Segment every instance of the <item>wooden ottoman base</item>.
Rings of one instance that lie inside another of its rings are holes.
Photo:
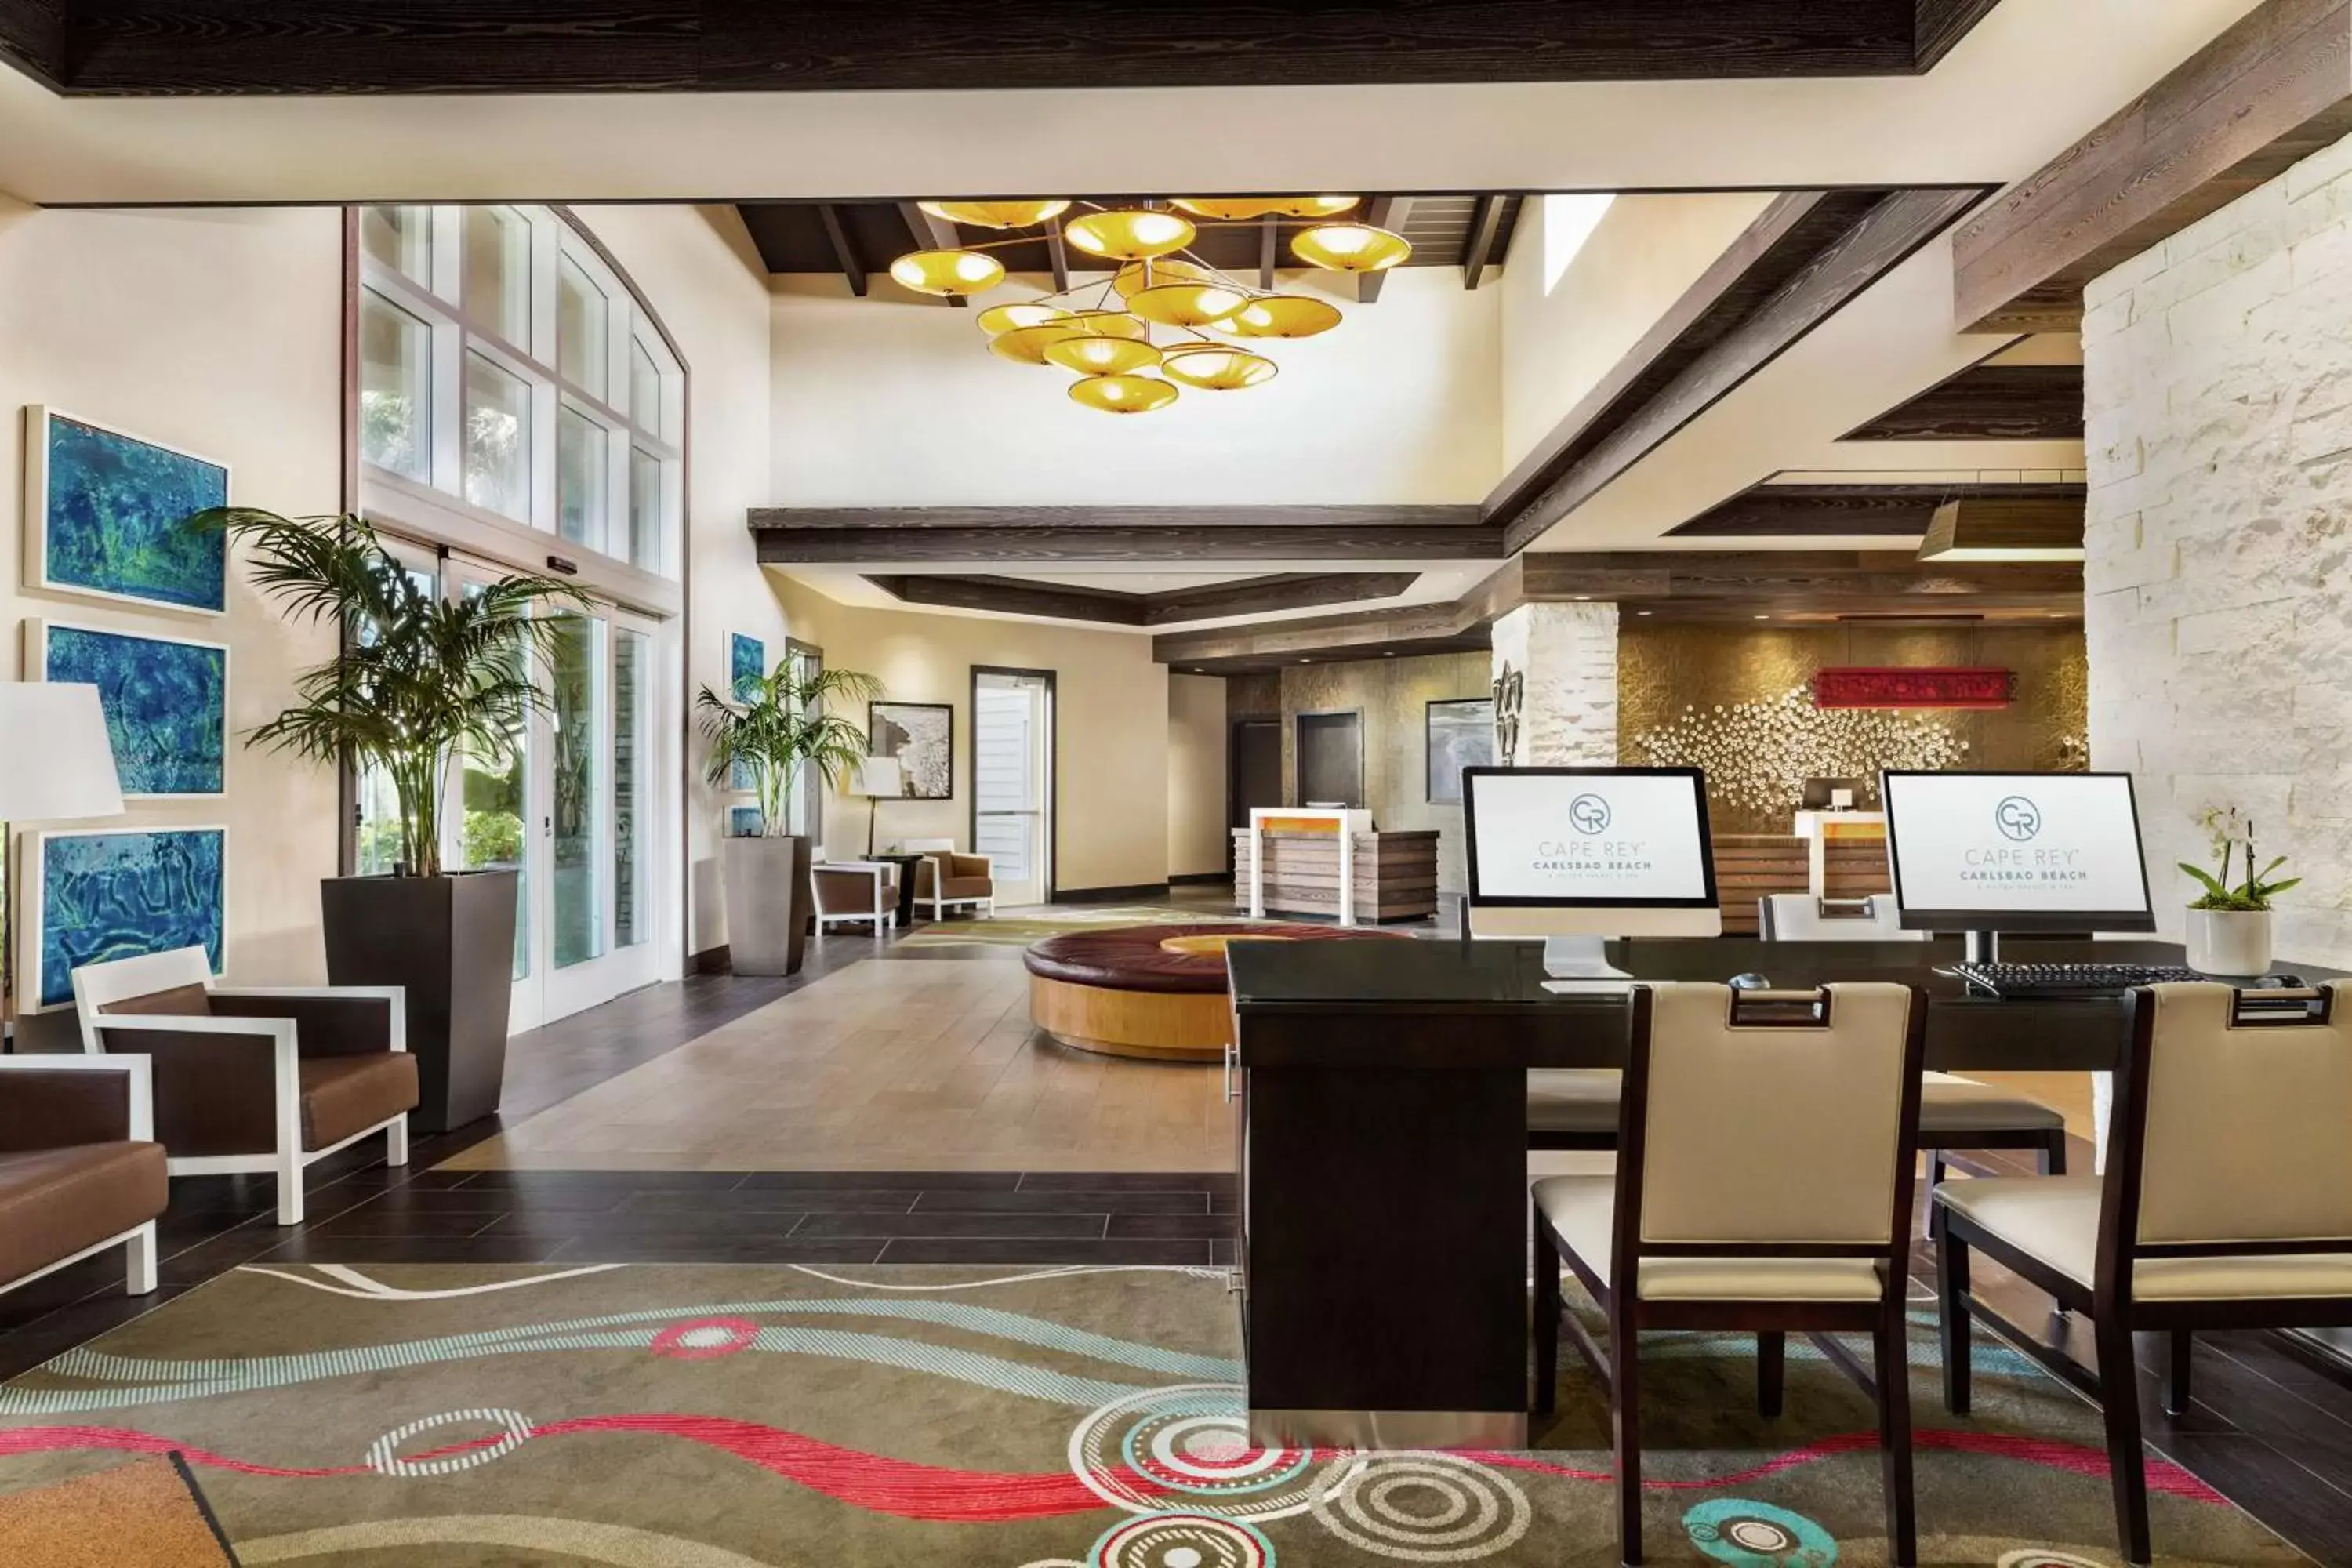
[[[1035,1026],[1064,1045],[1102,1054],[1145,1058],[1219,1062],[1232,1040],[1231,1002],[1224,993],[1183,993],[1123,990],[1087,985],[1031,974],[1031,1016]]]

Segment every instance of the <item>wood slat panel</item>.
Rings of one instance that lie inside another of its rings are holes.
[[[1845,440],[2009,440],[2081,439],[2084,434],[2084,374],[2081,365],[1979,365],[1969,369],[1849,433]]]

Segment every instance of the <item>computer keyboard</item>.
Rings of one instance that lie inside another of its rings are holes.
[[[1966,981],[1971,988],[2006,998],[2114,994],[2142,985],[2210,979],[2186,967],[2110,963],[1960,963],[1945,971]],[[2289,978],[2287,984],[2300,984]]]

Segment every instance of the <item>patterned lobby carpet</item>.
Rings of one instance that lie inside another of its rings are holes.
[[[1184,924],[1229,921],[1238,924],[1253,923],[1247,916],[1218,910],[1188,910],[1168,905],[1103,906],[1035,906],[1001,910],[995,919],[958,919],[918,925],[894,945],[899,948],[991,946],[1025,947],[1036,941],[1077,931],[1156,924]]]
[[[131,1459],[98,1472],[0,1495],[0,1561],[16,1568],[237,1568],[183,1460],[169,1455]]]
[[[177,1448],[193,1467],[245,1564],[620,1564],[634,1568],[1243,1568],[1415,1563],[1599,1565],[1615,1563],[1603,1405],[1578,1374],[1566,1381],[1561,1417],[1534,1454],[1254,1452],[1239,1441],[1235,1312],[1221,1275],[1208,1270],[808,1269],[740,1267],[467,1268],[328,1266],[236,1271],[0,1389],[0,1494],[42,1486]],[[1790,1348],[1787,1415],[1769,1426],[1755,1417],[1744,1342],[1662,1338],[1648,1347],[1650,1561],[1798,1568],[1884,1563],[1878,1474],[1867,1403],[1824,1363]],[[2104,1462],[2093,1415],[2008,1351],[1979,1347],[1979,1415],[1952,1423],[1935,1399],[1934,1342],[1923,1322],[1914,1345],[1923,1563],[1995,1568],[2115,1563]],[[2299,1555],[2179,1469],[2153,1465],[2155,1534],[2166,1563],[2289,1564]]]

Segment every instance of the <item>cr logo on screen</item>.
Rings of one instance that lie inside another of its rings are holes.
[[[2037,836],[2042,826],[2042,816],[2037,805],[2028,798],[2012,795],[2000,800],[1994,812],[1996,826],[2008,838],[2020,843],[2030,840]]]
[[[1607,830],[1612,821],[1612,813],[1606,801],[1595,795],[1586,794],[1576,797],[1568,807],[1570,823],[1578,832],[1587,835],[1597,835]]]

